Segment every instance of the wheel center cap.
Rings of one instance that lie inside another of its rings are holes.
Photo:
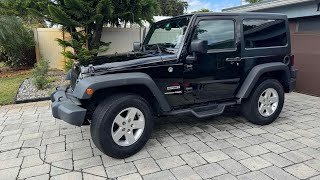
[[[126,123],[126,121],[122,122],[122,126],[121,127],[126,130],[128,130],[128,133],[130,129],[131,131],[132,127],[134,127],[133,121],[130,119],[129,120],[128,119]]]

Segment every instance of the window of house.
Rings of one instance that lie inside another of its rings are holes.
[[[199,22],[196,28],[195,33],[193,38],[196,39],[203,40],[207,40],[208,42],[208,48],[209,50],[226,49],[235,48],[235,25],[233,20],[204,20]]]
[[[286,46],[287,44],[287,32],[285,22],[284,20],[269,20],[255,19],[251,19],[249,20],[244,20],[243,23],[243,34],[244,38],[245,48],[261,48],[265,47]]]

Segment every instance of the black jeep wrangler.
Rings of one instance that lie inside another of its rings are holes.
[[[133,155],[143,147],[150,137],[154,122],[152,117],[167,115],[191,114],[198,118],[202,118],[222,114],[226,106],[241,105],[243,110],[243,114],[250,122],[260,125],[265,125],[274,121],[281,112],[284,102],[284,93],[288,93],[295,88],[297,70],[293,69],[294,58],[291,53],[290,38],[287,16],[279,14],[253,13],[236,14],[224,13],[200,13],[180,16],[164,20],[153,24],[142,44],[134,43],[132,52],[107,56],[101,56],[94,60],[87,61],[85,65],[74,64],[72,69],[67,76],[70,81],[70,87],[60,87],[51,95],[53,116],[74,125],[80,126],[86,123],[90,123],[93,142],[103,153],[116,158],[123,158]]]

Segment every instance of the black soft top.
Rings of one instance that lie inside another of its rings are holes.
[[[177,16],[159,21],[155,23],[160,23],[173,20],[174,19],[196,16],[196,17],[213,16],[239,16],[245,18],[259,18],[264,17],[262,18],[279,19],[287,19],[287,17],[285,14],[275,13],[269,13],[251,12],[232,13],[226,12],[204,12],[202,13],[188,14]]]
[[[261,16],[273,18],[287,18],[287,16],[283,14],[277,13],[268,13],[252,12],[233,13],[225,12],[209,12],[207,13],[198,13],[192,14],[199,17],[206,16],[237,16],[250,17],[252,18],[257,16]]]

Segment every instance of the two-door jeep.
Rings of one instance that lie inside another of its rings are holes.
[[[220,13],[201,13],[180,16],[164,20],[153,24],[142,43],[134,43],[132,52],[107,56],[100,56],[81,65],[75,62],[72,69],[67,76],[70,81],[70,87],[59,87],[52,95],[52,111],[55,118],[61,119],[71,124],[79,126],[90,123],[92,139],[97,147],[107,155],[117,158],[123,158],[133,155],[143,147],[150,137],[154,123],[153,117],[183,114],[191,114],[198,118],[202,118],[222,114],[226,106],[241,105],[245,117],[254,124],[265,125],[274,121],[281,112],[284,102],[284,94],[294,90],[297,71],[293,67],[294,59],[291,53],[290,37],[287,16],[279,14],[251,13],[238,14]]]

